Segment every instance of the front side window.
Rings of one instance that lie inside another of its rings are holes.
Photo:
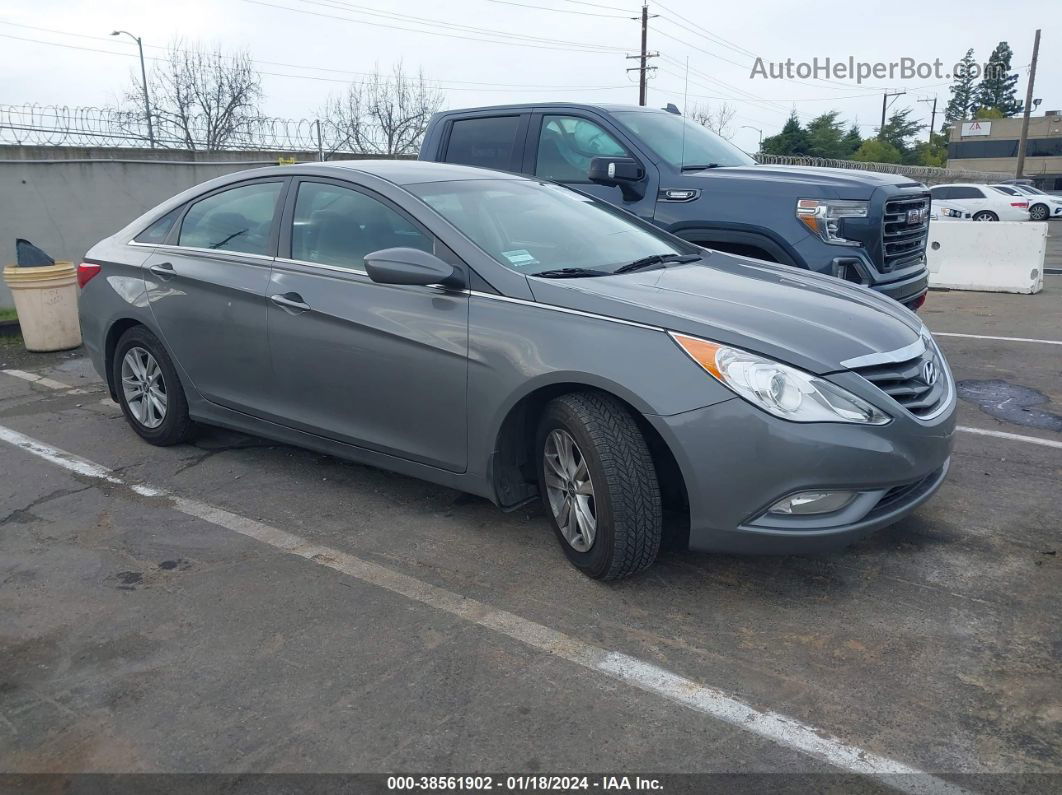
[[[619,111],[612,114],[616,121],[666,161],[674,168],[690,170],[718,167],[755,165],[755,160],[721,137],[689,119],[669,112],[637,111]]]
[[[985,198],[985,194],[980,189],[973,187],[952,187],[952,199],[981,199]]]
[[[464,119],[456,121],[452,124],[444,162],[504,170],[510,170],[520,116],[501,116]]]
[[[237,187],[214,194],[193,204],[185,216],[181,226],[178,245],[183,246],[270,256],[270,238],[278,200],[282,187],[282,182],[262,182]]]
[[[164,215],[155,221],[134,238],[135,243],[162,244],[166,239],[183,208],[179,207]]]
[[[697,248],[683,244],[662,232],[657,233],[638,224],[620,209],[558,185],[531,180],[492,179],[427,183],[405,186],[446,219],[496,261],[513,270],[528,275],[565,268],[589,269],[609,273],[630,262],[655,255],[696,254]]]
[[[383,249],[398,247],[409,247],[433,252],[433,241],[405,217],[375,198],[354,190],[327,183],[302,182],[298,189],[293,219],[291,258],[297,260],[362,271],[366,254]]]
[[[590,163],[594,157],[623,157],[628,155],[626,149],[610,134],[595,123],[579,117],[567,116],[543,116],[540,134],[535,174],[540,177],[563,182],[587,182]]]
[[[930,189],[932,199],[943,200],[954,198],[952,188],[944,186],[937,186]]]

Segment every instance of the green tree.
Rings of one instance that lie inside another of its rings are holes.
[[[917,143],[904,159],[907,163],[926,166],[944,167],[947,162],[947,138],[944,134],[930,133],[930,140]]]
[[[975,76],[976,62],[974,58],[974,50],[970,48],[957,66],[950,89],[951,96],[944,112],[944,127],[950,127],[955,123],[968,117],[974,103],[976,93]]]
[[[1010,74],[1011,67],[1012,51],[1007,42],[1003,41],[994,49],[985,68],[985,74],[976,91],[975,104],[980,108],[997,108],[1005,117],[1014,115],[1023,107],[1016,95],[1017,73]]]
[[[813,156],[827,158],[842,158],[850,154],[844,144],[844,123],[837,119],[839,113],[835,111],[829,111],[811,120],[806,127],[806,131],[808,142],[808,154]]]
[[[842,146],[843,152],[842,157],[847,158],[851,158],[860,147],[863,141],[857,124],[853,124],[848,131],[842,140]]]
[[[864,162],[893,163],[900,163],[902,159],[901,153],[892,145],[880,139],[875,138],[865,140],[853,156],[853,160]]]
[[[908,139],[912,138],[926,126],[908,118],[913,111],[912,107],[894,111],[883,128],[879,130],[878,138],[891,146],[902,154],[907,151],[909,145]]]
[[[807,155],[809,145],[807,132],[801,126],[795,110],[794,110],[778,135],[766,137],[762,142],[761,151],[768,154],[785,155]]]

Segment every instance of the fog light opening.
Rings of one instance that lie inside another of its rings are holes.
[[[852,491],[807,491],[791,495],[777,502],[769,509],[768,513],[784,515],[802,515],[831,513],[840,510],[850,504],[858,494]]]

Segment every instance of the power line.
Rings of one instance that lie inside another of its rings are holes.
[[[567,2],[579,5],[601,8],[624,12],[625,13],[630,13],[625,9],[614,6],[599,4],[600,3],[587,2],[584,0],[564,0]]]
[[[627,15],[615,14],[605,14],[594,12],[554,8],[550,7],[516,2],[509,0],[486,0],[490,2],[504,5],[515,6],[530,9],[577,15],[602,18],[623,19],[628,19]]]
[[[539,86],[527,84],[493,84],[489,83],[473,84],[469,83],[468,87],[451,85],[439,81],[427,80],[441,90],[454,91],[501,92],[518,91],[581,91],[624,90],[629,89],[629,85],[603,86]],[[56,47],[129,58],[138,57],[133,53],[107,50],[57,42],[51,42],[43,40],[0,33],[0,37],[15,40]],[[260,75],[275,77],[311,80],[322,82],[349,84],[352,80],[311,75],[303,75],[257,70]],[[146,60],[157,62],[165,62],[166,58],[146,55]],[[370,77],[373,73],[347,72]],[[321,67],[309,67],[289,65],[293,68],[304,68],[315,69]],[[252,63],[272,63],[252,59]],[[64,35],[83,35],[68,33]],[[231,59],[230,55],[221,57]],[[86,38],[98,38],[90,35]]]

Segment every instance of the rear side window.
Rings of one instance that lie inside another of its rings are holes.
[[[159,218],[150,225],[134,238],[134,242],[153,244],[160,244],[164,242],[173,226],[180,214],[182,208],[177,208]]]
[[[364,271],[364,255],[378,250],[397,247],[410,247],[433,253],[433,240],[423,233],[409,220],[377,199],[357,191],[325,183],[302,182],[299,187],[293,218],[291,257],[296,260]]]
[[[504,170],[510,170],[520,116],[504,116],[466,119],[455,121],[452,126],[444,162]]]
[[[230,189],[210,196],[192,205],[185,216],[181,227],[178,244],[182,246],[264,255],[270,255],[269,244],[278,199],[282,186],[282,182],[262,182]]]

